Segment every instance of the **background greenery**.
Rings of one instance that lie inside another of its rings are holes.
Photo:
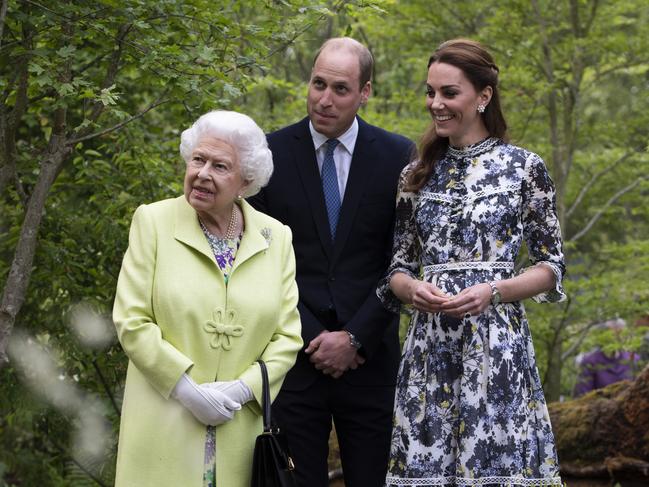
[[[430,121],[423,105],[427,58],[440,41],[467,36],[484,42],[494,54],[501,71],[501,90],[513,141],[543,156],[556,183],[569,272],[566,285],[571,300],[561,305],[528,306],[546,396],[551,400],[569,397],[575,380],[574,356],[599,344],[611,349],[641,346],[643,330],[630,325],[620,338],[592,326],[614,316],[632,323],[649,311],[647,281],[649,267],[648,170],[649,82],[649,10],[643,0],[327,1],[268,0],[264,1],[145,0],[59,1],[0,1],[0,278],[3,293],[0,308],[0,360],[10,342],[9,359],[0,370],[0,485],[112,485],[120,402],[127,359],[112,336],[101,337],[102,326],[110,326],[110,309],[132,212],[140,204],[180,194],[183,169],[178,150],[179,134],[201,114],[213,108],[237,109],[250,115],[268,132],[304,116],[306,86],[314,51],[328,36],[351,35],[368,45],[376,58],[373,96],[361,115],[368,121],[418,140]]]

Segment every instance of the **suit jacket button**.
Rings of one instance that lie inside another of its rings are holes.
[[[333,282],[334,280],[335,282],[335,278],[334,276],[330,276],[329,279],[329,281]]]

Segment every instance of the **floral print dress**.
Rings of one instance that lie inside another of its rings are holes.
[[[217,264],[223,273],[227,287],[228,277],[235,259],[236,253],[239,247],[241,240],[241,234],[233,239],[221,238],[211,233],[199,220],[202,229],[209,243],[216,260]],[[216,487],[216,473],[215,469],[216,455],[216,426],[207,426],[207,431],[205,449],[203,484],[204,487]]]
[[[527,319],[521,301],[489,306],[482,314],[458,319],[439,313],[414,312],[404,346],[397,384],[390,461],[385,486],[561,486],[552,430],[540,381]],[[565,268],[553,184],[540,156],[492,137],[474,145],[461,149],[450,148],[434,168],[429,181],[416,193],[404,191],[404,179],[413,165],[404,168],[399,187],[393,258],[387,277],[380,283],[377,293],[387,308],[398,312],[400,303],[389,287],[389,278],[398,271],[433,283],[449,295],[479,283],[513,277],[514,263],[524,239],[533,265],[549,265],[556,277],[556,288],[533,298],[539,302],[555,302],[565,299],[561,283]]]

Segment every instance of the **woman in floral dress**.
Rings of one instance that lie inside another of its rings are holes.
[[[539,302],[555,302],[565,299],[561,283],[565,270],[560,229],[556,213],[553,183],[540,156],[506,142],[506,125],[498,97],[498,70],[490,54],[477,42],[459,39],[443,43],[430,58],[427,85],[427,106],[434,121],[424,137],[419,160],[404,168],[399,187],[393,259],[387,276],[377,291],[385,306],[397,312],[401,303],[412,304],[414,310],[398,375],[390,464],[385,486],[561,486],[554,440],[536,364],[529,327],[521,300],[530,297]],[[525,240],[532,265],[516,275],[513,265]]]

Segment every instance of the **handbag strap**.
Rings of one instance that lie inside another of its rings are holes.
[[[261,360],[257,360],[260,366],[262,378],[262,404],[263,420],[264,432],[271,432],[271,410],[270,391],[268,375],[267,369],[265,363]]]

